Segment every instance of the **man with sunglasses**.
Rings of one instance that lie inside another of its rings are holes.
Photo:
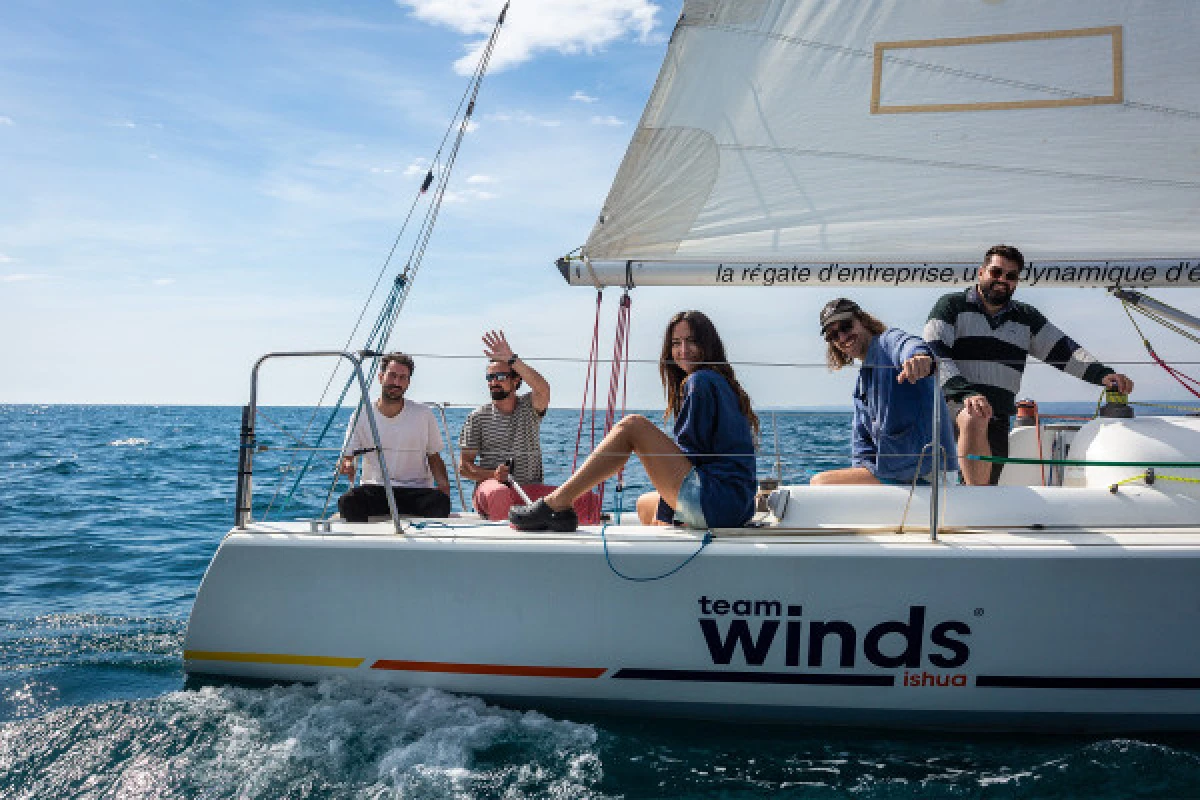
[[[848,298],[838,298],[826,304],[819,315],[821,331],[827,343],[826,362],[833,371],[860,361],[861,365],[853,396],[852,451],[851,467],[820,472],[811,479],[812,485],[928,483],[933,476],[930,446],[933,438],[932,411],[934,402],[941,402],[932,379],[933,357],[925,341],[896,328],[889,328]],[[958,469],[953,452],[946,452],[952,437],[948,414],[943,407],[940,437],[945,458],[941,466],[945,472]]]
[[[1000,244],[988,249],[975,286],[942,296],[931,311],[923,334],[939,361],[944,391],[955,420],[964,481],[972,485],[997,484],[1003,464],[965,459],[966,454],[1007,457],[1010,420],[1016,410],[1015,399],[1020,387],[1028,354],[1079,379],[1127,394],[1133,390],[1132,380],[1106,366],[1051,323],[1036,308],[1012,299],[1026,260],[1016,247]]]
[[[483,335],[484,353],[488,360],[485,377],[491,401],[469,414],[460,434],[460,471],[466,478],[477,481],[472,504],[485,519],[507,520],[510,506],[525,503],[510,485],[510,478],[516,481],[532,502],[557,488],[544,483],[543,464],[540,443],[540,425],[547,412],[551,396],[550,385],[539,372],[513,352],[502,331],[489,331]],[[584,516],[594,495],[588,494],[577,503],[577,513]],[[530,392],[517,394],[523,383],[529,384]],[[513,463],[512,471],[506,463],[511,459]]]

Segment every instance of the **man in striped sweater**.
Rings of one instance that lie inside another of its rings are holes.
[[[503,331],[492,330],[483,335],[484,353],[489,361],[485,375],[491,401],[472,412],[465,421],[460,436],[460,472],[467,478],[476,482],[472,505],[482,517],[492,520],[507,520],[509,508],[523,501],[511,486],[510,479],[516,481],[532,502],[548,494],[557,487],[544,483],[542,451],[540,445],[540,427],[550,405],[551,385],[537,370],[514,353]],[[589,491],[575,502],[578,518],[589,523],[596,521],[599,515],[599,496]],[[527,384],[531,392],[517,394],[522,384]]]
[[[1012,300],[1025,259],[1017,247],[997,245],[988,249],[975,286],[942,296],[931,311],[923,333],[940,364],[944,392],[955,421],[959,455],[965,481],[971,485],[996,484],[1002,465],[966,459],[967,454],[1007,457],[1010,422],[1028,354],[1082,380],[1127,394],[1133,390],[1132,380],[1106,366],[1052,324],[1033,306]]]

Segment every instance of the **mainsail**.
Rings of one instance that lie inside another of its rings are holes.
[[[969,282],[985,248],[1000,241],[1020,246],[1031,262],[1024,279],[1039,285],[1200,286],[1200,4],[1189,0],[687,0],[650,99],[581,258],[562,266],[572,284],[960,285]]]

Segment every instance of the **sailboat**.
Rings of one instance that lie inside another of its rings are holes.
[[[1038,731],[1199,730],[1200,709],[1200,418],[1102,416],[1066,434],[1041,425],[1014,430],[1014,462],[1004,486],[781,486],[751,527],[705,531],[608,523],[569,534],[520,532],[464,514],[446,521],[260,521],[251,514],[253,395],[243,431],[237,524],[222,540],[199,589],[183,646],[188,675],[295,681],[337,676],[394,687],[434,687],[515,705],[666,716],[804,723]],[[974,283],[981,246],[1016,240],[1030,256],[1023,285],[1113,288],[1129,303],[1153,303],[1138,288],[1200,286],[1200,13],[1190,0],[687,0],[643,116],[585,247],[558,267],[569,284],[583,287],[710,286],[964,288]],[[1156,305],[1180,327],[1196,321],[1185,313]]]

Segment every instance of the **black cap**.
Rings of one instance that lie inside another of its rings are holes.
[[[838,298],[828,302],[822,309],[820,313],[820,328],[823,333],[830,324],[846,319],[851,319],[861,312],[859,305],[853,301],[846,298]]]

